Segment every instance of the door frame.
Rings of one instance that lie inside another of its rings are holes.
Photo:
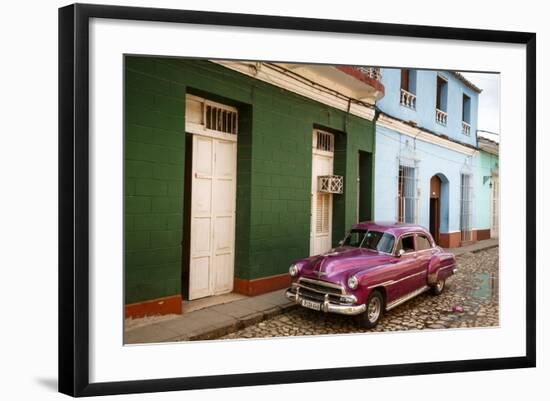
[[[357,167],[357,209],[356,207],[357,222],[364,221],[368,221],[372,220],[373,212],[373,184],[372,186],[373,178],[373,154],[374,153],[362,150],[358,150]]]
[[[182,253],[183,263],[186,268],[182,269],[182,279],[187,278],[187,285],[182,285],[182,292],[190,301],[192,292],[191,285],[192,236],[193,210],[193,176],[195,152],[195,137],[204,137],[212,140],[212,151],[215,156],[216,143],[221,141],[234,143],[233,172],[233,186],[232,191],[234,195],[232,207],[233,212],[232,243],[232,275],[234,279],[236,251],[236,215],[237,181],[237,168],[238,134],[231,134],[206,128],[202,121],[204,117],[203,108],[207,104],[239,112],[235,107],[215,102],[194,95],[186,94],[185,122],[186,130],[186,150],[184,190],[189,192],[184,192],[184,222],[187,221],[186,231],[188,235],[185,242],[186,250]],[[230,290],[216,291],[215,284],[215,275],[210,272],[208,294],[192,298],[197,299],[233,291],[234,280],[231,281]],[[211,220],[210,270],[212,266],[214,255],[215,257],[214,224]],[[214,205],[211,201],[211,216],[214,216]],[[212,170],[212,181],[215,173],[213,161]],[[191,160],[187,160],[187,155],[191,155]],[[188,144],[192,148],[187,150]],[[213,192],[211,188],[211,197],[213,197]]]
[[[326,158],[331,160],[330,174],[326,174],[331,176],[334,172],[334,151],[335,135],[334,133],[319,129],[313,129],[312,134],[312,154],[311,158],[312,164],[311,170],[312,174],[311,189],[311,195],[310,205],[311,209],[310,218],[310,257],[317,253],[315,250],[315,236],[316,220],[317,198],[318,192],[316,191],[318,184],[318,175],[314,175],[315,161],[315,157]],[[322,150],[317,148],[317,133],[327,134],[332,137],[332,151]],[[334,201],[333,198],[334,194],[328,193],[329,197],[329,206],[328,229],[329,243],[332,248],[333,208]]]
[[[439,174],[434,174],[430,179],[429,186],[430,190],[429,195],[429,231],[437,245],[440,241],[441,227],[442,205],[442,194],[444,182]],[[435,217],[434,226],[432,231],[432,218]],[[435,204],[435,208],[432,208],[432,202],[436,203]],[[434,212],[436,216],[433,216]]]
[[[430,232],[436,244],[439,244],[440,238],[441,211],[441,201],[440,197],[430,197],[429,214]],[[434,225],[434,229],[432,232],[432,217],[435,217]],[[435,209],[435,216],[432,216],[433,209]],[[434,204],[435,208],[432,208],[432,201]]]

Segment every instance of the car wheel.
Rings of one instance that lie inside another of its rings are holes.
[[[433,295],[439,295],[444,291],[445,287],[445,279],[440,279],[431,287],[431,291]]]
[[[384,300],[382,295],[380,291],[374,290],[369,296],[365,304],[367,309],[359,316],[360,323],[362,327],[370,329],[375,327],[383,316],[384,304]]]

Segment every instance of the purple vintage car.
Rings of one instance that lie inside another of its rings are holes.
[[[437,246],[428,230],[418,225],[404,224],[363,222],[353,226],[339,246],[324,254],[301,259],[293,263],[289,270],[292,280],[291,286],[285,293],[286,297],[304,307],[320,311],[350,315],[357,315],[362,327],[373,328],[382,317],[383,313],[428,290],[437,296],[443,291],[446,279],[456,272],[456,263],[454,255]]]

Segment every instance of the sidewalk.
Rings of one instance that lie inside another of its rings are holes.
[[[253,297],[209,307],[150,324],[125,330],[124,337],[124,344],[154,343],[193,340],[203,340],[214,339],[257,323],[282,313],[297,306],[285,298],[283,289]]]
[[[285,298],[283,289],[257,296],[226,303],[186,313],[145,325],[134,327],[124,331],[125,344],[155,343],[194,340],[204,340],[215,339],[255,324],[285,312],[297,306]],[[457,256],[470,252],[474,253],[499,246],[498,240],[491,239],[480,241],[474,244],[460,248],[448,249]]]
[[[474,253],[484,250],[493,248],[499,246],[499,242],[498,239],[488,239],[486,240],[482,240],[470,245],[458,248],[453,248],[447,249],[451,252],[456,256],[459,256],[469,252]]]

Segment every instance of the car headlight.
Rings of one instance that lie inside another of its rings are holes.
[[[353,275],[348,278],[347,284],[350,289],[356,289],[358,285],[359,282],[356,276],[354,275]]]
[[[292,264],[289,269],[289,272],[290,276],[295,277],[298,273],[298,267],[294,264]]]

